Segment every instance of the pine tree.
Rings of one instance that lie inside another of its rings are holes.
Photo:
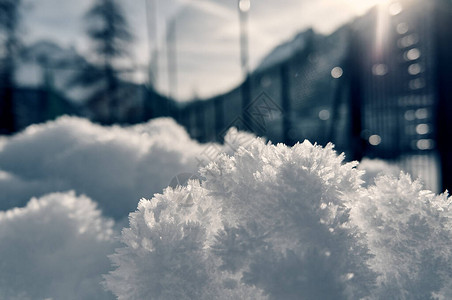
[[[96,87],[94,92],[89,99],[89,104],[95,104],[94,102],[103,102],[107,107],[106,115],[100,121],[111,123],[118,120],[118,108],[119,104],[118,93],[120,86],[119,71],[115,65],[116,61],[120,58],[128,54],[127,45],[134,39],[129,30],[128,23],[124,15],[124,12],[117,0],[96,0],[95,4],[90,8],[85,17],[88,22],[87,34],[92,42],[96,59],[96,63],[84,67],[82,71],[71,81],[72,85],[78,85],[88,87]]]

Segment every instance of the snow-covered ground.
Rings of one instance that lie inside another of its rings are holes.
[[[357,168],[357,163],[345,163],[330,145],[324,148],[304,142],[293,147],[269,144],[248,134],[230,130],[224,145],[196,143],[171,119],[160,119],[130,127],[102,127],[83,119],[64,117],[46,124],[35,125],[12,137],[0,139],[0,210],[0,299],[107,299],[116,297],[122,299],[452,299],[452,243],[450,197],[426,191],[421,183],[380,161],[365,161]],[[177,185],[177,180],[195,173],[199,166],[201,172],[186,184]],[[130,211],[129,223],[125,226],[124,218]]]
[[[127,216],[129,212],[135,209],[140,198],[150,198],[154,193],[161,192],[170,182],[173,177],[184,172],[196,172],[199,158],[209,144],[202,145],[191,139],[185,131],[171,119],[158,119],[147,123],[129,127],[105,127],[94,124],[85,119],[70,117],[63,117],[54,121],[29,127],[24,131],[0,142],[0,210],[25,205],[32,196],[41,196],[47,193],[71,190],[85,194],[97,202],[105,214],[118,220]]]
[[[111,254],[118,241],[114,241],[113,222],[103,217],[93,201],[83,196],[75,196],[74,192],[50,194],[39,199],[33,198],[24,208],[16,208],[6,211],[0,211],[0,299],[113,299],[112,295],[101,287],[102,274],[109,271],[110,267],[107,255]]]

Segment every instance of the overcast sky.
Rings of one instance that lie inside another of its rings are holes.
[[[155,0],[158,9],[153,9],[153,0],[137,0],[131,1],[121,0],[136,39],[132,51],[134,64],[141,66],[147,65],[151,50],[158,46],[158,59],[157,86],[160,91],[167,93],[168,83],[165,43],[165,24],[170,20],[175,20],[177,42],[177,91],[172,93],[182,100],[191,98],[196,95],[200,97],[206,97],[226,91],[239,83],[242,78],[239,63],[239,30],[237,6],[237,0]],[[251,0],[251,8],[249,13],[250,47],[250,65],[255,66],[273,48],[282,42],[290,39],[298,32],[310,27],[321,33],[329,33],[355,16],[362,14],[375,4],[386,0]],[[89,44],[85,38],[83,16],[95,0],[24,0],[27,5],[24,13],[26,41],[30,42],[42,39],[51,39],[66,47],[75,46],[81,53],[89,55]],[[151,29],[147,30],[146,15],[146,7],[151,8],[149,12]],[[154,17],[157,16],[157,39],[153,33]],[[146,76],[142,73],[136,76],[137,80],[146,80]]]

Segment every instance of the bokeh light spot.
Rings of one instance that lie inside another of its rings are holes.
[[[321,110],[318,115],[321,120],[325,120],[324,121],[329,119],[330,118],[330,114],[329,110],[323,109],[325,110]]]
[[[331,71],[331,75],[332,77],[338,79],[336,78],[340,78],[343,74],[343,69],[340,67],[334,67]]]
[[[251,5],[250,0],[240,0],[239,3],[239,7],[240,11],[244,12],[248,12],[250,9]]]
[[[405,53],[405,59],[408,60],[416,60],[420,58],[421,54],[420,50],[416,48],[412,48],[414,49],[411,49]]]
[[[372,66],[372,73],[377,76],[382,76],[388,73],[388,69],[387,65],[383,64],[376,64]]]
[[[405,120],[410,121],[411,121],[415,120],[416,116],[415,118],[415,114],[414,110],[407,110],[404,115]]]
[[[417,75],[422,72],[422,68],[421,68],[420,64],[414,63],[416,64],[411,64],[408,68],[408,73],[411,75]]]
[[[415,113],[415,117],[418,119],[424,119],[428,118],[429,113],[427,109],[425,108],[419,108],[421,109],[417,109]]]
[[[371,145],[376,146],[380,144],[381,142],[381,137],[378,135],[371,135],[368,140]]]
[[[422,135],[426,134],[430,132],[430,126],[427,124],[419,124],[416,126],[416,130],[417,134]]]
[[[418,36],[415,34],[409,34],[411,35],[404,36],[404,37],[399,39],[398,42],[398,47],[401,48],[406,48],[411,46],[417,43],[419,40]]]
[[[398,34],[406,34],[408,32],[409,28],[409,26],[405,23],[401,22],[403,23],[399,23],[396,27],[396,30]]]
[[[421,89],[421,88],[425,87],[425,82],[422,78],[418,78],[416,79],[410,80],[409,84],[409,88],[413,90]]]
[[[416,145],[419,150],[428,150],[433,149],[434,145],[434,141],[430,139],[421,139],[417,141]]]

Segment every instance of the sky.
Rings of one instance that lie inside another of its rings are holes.
[[[236,0],[137,0],[133,1],[119,0],[125,10],[135,41],[132,47],[131,56],[122,63],[134,65],[138,71],[132,76],[134,81],[145,82],[149,79],[146,70],[150,56],[157,57],[153,62],[154,77],[153,84],[162,94],[168,94],[168,67],[166,53],[166,26],[171,23],[175,26],[176,85],[170,94],[182,101],[195,98],[206,98],[226,91],[239,84],[243,78],[240,66],[239,20]],[[375,4],[386,0],[252,0],[249,15],[249,58],[251,68],[255,67],[263,57],[279,44],[292,38],[296,33],[311,27],[317,32],[327,34],[356,16],[364,13]],[[95,0],[38,0],[24,0],[24,31],[26,44],[43,39],[52,40],[64,47],[74,47],[82,54],[90,57],[90,45],[85,35],[85,26],[83,16]]]

